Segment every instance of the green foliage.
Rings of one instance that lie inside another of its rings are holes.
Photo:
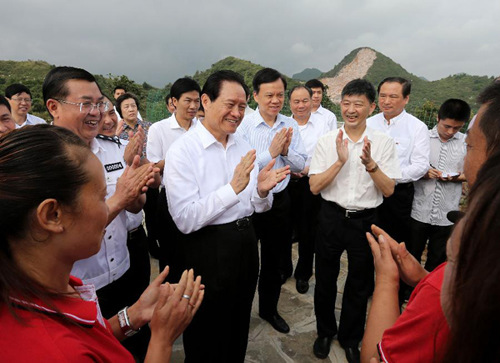
[[[319,69],[315,68],[307,68],[302,71],[302,72],[294,74],[291,78],[301,81],[306,81],[320,77],[322,73]]]

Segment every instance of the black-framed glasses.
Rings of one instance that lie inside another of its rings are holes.
[[[109,107],[109,102],[100,102],[93,104],[95,103],[89,102],[81,102],[77,103],[64,100],[60,99],[56,99],[58,102],[66,104],[74,105],[79,107],[81,113],[89,113],[96,109],[101,113],[108,111]]]

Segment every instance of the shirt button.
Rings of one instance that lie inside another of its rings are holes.
[[[110,262],[113,262],[114,260],[114,258],[112,258],[111,257]]]
[[[112,235],[110,235],[109,234],[108,239],[111,239],[112,237]]]

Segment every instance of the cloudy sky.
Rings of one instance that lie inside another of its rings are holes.
[[[125,1],[111,0],[78,2],[65,0],[17,0],[2,3],[1,15],[0,60],[44,60],[52,64],[79,66],[97,74],[126,75],[140,83],[145,81],[159,87],[184,75],[191,75],[197,70],[205,70],[220,59],[231,55],[277,69],[290,76],[308,67],[328,71],[353,49],[368,46],[388,56],[414,74],[434,80],[458,73],[494,76],[500,75],[500,0],[411,0],[255,0],[251,1],[227,0],[147,0]]]

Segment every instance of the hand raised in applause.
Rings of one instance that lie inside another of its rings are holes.
[[[145,139],[146,138],[144,129],[139,124],[138,130],[134,135],[132,131],[129,131],[129,141],[125,149],[124,154],[124,158],[127,164],[127,165],[131,165],[135,155],[142,156]]]
[[[383,235],[376,235],[377,239],[371,234],[367,232],[366,236],[373,255],[376,277],[376,285],[396,286],[399,287],[399,274],[397,265],[392,255],[389,243]]]
[[[272,169],[277,159],[272,159],[259,173],[258,178],[258,182],[257,186],[258,190],[258,193],[261,198],[265,198],[270,190],[274,188],[277,184],[284,180],[289,173],[290,175],[290,166],[286,166],[278,169]]]
[[[121,177],[118,179],[115,192],[113,196],[118,199],[118,203],[121,208],[122,209],[135,201],[140,195],[148,190],[148,186],[154,183],[154,176],[155,172],[159,172],[159,168],[154,168],[152,163],[145,164],[140,166],[140,158],[137,154],[133,160],[132,165],[126,167]]]
[[[235,168],[234,172],[233,177],[230,183],[235,193],[238,194],[245,189],[249,182],[250,178],[250,174],[254,167],[254,163],[256,158],[256,150],[250,150],[246,155],[242,157],[240,162]]]
[[[273,139],[269,148],[269,150],[270,154],[273,159],[275,158],[283,152],[283,149],[287,140],[288,131],[286,128],[282,128],[281,130],[276,133]]]
[[[288,154],[288,150],[292,140],[293,134],[293,128],[291,127],[287,129],[285,142],[283,146],[282,150],[280,154],[284,156],[287,156]]]
[[[343,164],[348,160],[349,154],[348,145],[348,141],[347,139],[343,140],[343,131],[339,130],[336,140],[336,147],[338,156],[338,160]]]
[[[115,135],[118,136],[122,133],[124,129],[125,123],[123,119],[120,119],[117,123],[117,128],[115,132]]]
[[[376,236],[383,236],[388,243],[393,257],[396,262],[399,272],[400,278],[407,284],[413,287],[417,285],[420,280],[428,274],[428,273],[409,251],[407,250],[404,242],[399,243],[392,238],[389,234],[379,227],[375,225],[371,225],[372,233]]]
[[[363,148],[360,157],[362,164],[365,165],[365,168],[370,170],[375,168],[376,164],[374,160],[372,159],[371,154],[371,142],[369,141],[367,136],[365,136],[363,140]]]

